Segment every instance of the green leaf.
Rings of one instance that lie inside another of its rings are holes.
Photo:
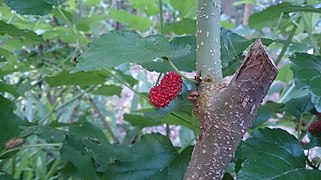
[[[292,99],[285,104],[285,112],[290,114],[294,116],[298,119],[302,119],[301,118],[303,114],[303,113],[308,112],[314,109],[314,106],[311,101],[311,96],[309,95],[306,96]]]
[[[97,128],[89,123],[86,122],[82,123],[77,123],[70,126],[70,133],[45,126],[33,126],[24,128],[21,134],[23,137],[34,134],[42,138],[48,142],[63,142],[63,146],[60,151],[62,159],[67,162],[66,170],[72,166],[72,169],[83,178],[90,179],[121,179],[161,179],[166,176],[176,179],[182,179],[191,155],[192,147],[189,147],[180,153],[175,149],[168,138],[159,134],[144,135],[141,140],[135,144],[125,145],[112,145],[107,143],[104,134]]]
[[[160,171],[160,172],[154,175],[153,179],[158,180],[166,180],[164,179],[171,180],[175,180],[182,179],[184,176],[185,171],[190,160],[190,157],[194,147],[190,146],[187,148],[172,160],[168,166]]]
[[[36,41],[41,41],[43,40],[41,36],[39,36],[35,33],[29,30],[23,30],[18,28],[11,24],[8,24],[0,20],[0,35],[7,35],[20,38],[21,37],[27,38]]]
[[[301,177],[298,179],[317,179],[321,176],[321,171],[317,170],[310,170],[306,169],[306,158],[303,149],[298,141],[295,137],[284,130],[278,129],[261,129],[253,134],[253,136],[242,143],[237,153],[238,163],[242,163],[241,168],[237,175],[237,179],[243,180],[260,179],[296,179],[297,177]]]
[[[127,1],[132,5],[133,8],[138,9],[143,12],[144,12],[149,16],[155,15],[159,13],[159,1],[157,0],[150,0],[146,1],[138,0],[131,0]]]
[[[221,36],[220,34],[221,42],[221,56],[224,75],[231,75],[235,73],[238,68],[242,64],[243,58],[242,53],[252,42],[252,40],[248,40],[231,31],[221,27]],[[191,48],[191,51],[186,55],[179,57],[173,59],[172,61],[179,70],[190,72],[195,70],[196,54],[196,41],[195,36],[184,36],[182,37],[178,37],[174,38],[171,42],[171,49],[179,51],[185,48],[188,44]],[[140,63],[143,67],[151,71],[161,72],[163,73],[173,70],[170,66],[162,61],[152,61],[148,62]]]
[[[94,125],[86,121],[82,122],[75,123],[69,126],[69,132],[78,136],[85,137],[89,137],[91,141],[95,142],[103,143],[107,144],[108,142],[105,135],[102,130],[97,127]]]
[[[36,135],[44,140],[49,143],[60,143],[65,139],[65,135],[68,133],[65,131],[64,131],[52,128],[48,126],[28,126],[23,128],[20,134],[20,136],[25,137],[32,135]]]
[[[279,69],[278,76],[277,74],[276,80],[279,80],[284,82],[287,83],[291,80],[293,79],[293,74],[290,68],[291,66],[292,65],[288,64]]]
[[[6,142],[13,138],[16,138],[19,134],[20,129],[19,126],[23,125],[23,121],[17,116],[13,113],[14,107],[14,103],[12,102],[0,95],[0,105],[1,103],[0,110],[0,124],[1,128],[0,135],[0,153],[4,148],[5,150],[5,146]]]
[[[196,17],[197,5],[197,1],[195,0],[187,0],[189,1],[183,0],[170,0],[170,4],[172,5],[174,9],[178,10],[179,14],[180,17],[185,18],[194,18]]]
[[[177,68],[182,71],[190,72],[194,70],[195,70],[196,55],[195,48],[196,50],[196,45],[195,40],[196,42],[195,36],[184,36],[182,37],[175,37],[170,43],[170,47],[172,51],[178,51],[182,50],[188,46],[190,46],[192,50],[187,54],[182,55],[184,56],[175,57],[172,61]],[[150,71],[163,72],[163,73],[168,72],[173,70],[170,66],[170,65],[162,61],[151,61],[149,62],[144,62],[139,64],[143,66],[143,67]]]
[[[191,114],[192,108],[192,103],[187,99],[190,92],[181,92],[185,94],[180,95],[167,106],[168,107],[162,108],[144,109],[134,113],[128,114],[124,114],[124,119],[132,125],[141,128],[155,126],[165,124],[181,125],[196,131],[198,130],[198,128],[196,120],[192,118]],[[187,91],[190,89],[185,89]]]
[[[116,76],[118,76],[118,78],[122,81],[126,82],[128,84],[132,87],[138,83],[138,80],[134,78],[131,74],[125,74],[122,70],[118,69],[120,70],[115,70]]]
[[[188,19],[186,18],[179,21],[172,23],[166,23],[164,27],[165,34],[166,33],[170,33],[172,32],[179,35],[188,34],[194,34],[196,31],[196,21],[192,19]]]
[[[72,136],[71,137],[67,136],[66,140],[64,141],[63,146],[60,152],[61,154],[61,158],[68,162],[71,162],[77,169],[82,178],[88,179],[92,179],[96,180],[101,179],[99,175],[97,173],[94,167],[94,163],[88,151],[93,149],[89,149],[91,145],[87,138],[76,138]],[[91,151],[91,153],[97,153],[99,152],[95,152]],[[106,153],[108,153],[107,150]]]
[[[51,12],[52,7],[53,5],[58,6],[66,0],[5,0],[4,2],[13,10],[17,11],[17,13],[24,15],[45,15]]]
[[[262,28],[267,26],[268,25],[275,25],[278,21],[281,14],[282,13],[301,12],[317,13],[321,13],[321,9],[319,5],[320,4],[308,5],[295,5],[291,3],[287,2],[283,2],[273,6],[271,6],[262,11],[261,11],[250,16],[249,21],[249,26],[252,28],[262,29]]]
[[[18,96],[19,95],[15,87],[11,85],[10,85],[0,82],[0,92],[7,92],[15,96]]]
[[[229,65],[230,62],[234,62],[237,61],[241,62],[244,60],[240,58],[240,56],[246,48],[248,48],[252,41],[245,38],[231,31],[224,28],[221,28],[221,32],[220,36],[221,40],[221,51],[222,67],[225,68]]]
[[[121,90],[122,92],[122,87],[113,85],[104,85],[102,86],[97,89],[93,91],[91,91],[91,93],[96,94],[107,96],[111,96],[115,95],[120,96]]]
[[[297,87],[301,89],[308,89],[311,95],[311,100],[317,110],[317,111],[321,112],[321,86],[320,82],[321,78],[321,56],[307,54],[305,53],[296,53],[290,57],[290,59],[293,63],[292,67],[291,68],[293,72],[296,87]]]
[[[82,86],[89,85],[103,84],[108,76],[108,73],[103,71],[83,72],[72,73],[72,74],[67,71],[62,71],[59,75],[47,77],[45,79],[46,82],[52,87],[67,85],[78,85]]]
[[[3,180],[14,180],[13,176],[7,173],[8,172],[0,171],[0,179]]]
[[[167,39],[160,35],[156,35],[148,36],[144,38],[140,35],[134,31],[119,30],[121,31],[112,31],[109,33],[102,35],[99,39],[94,42],[90,44],[89,48],[79,57],[79,62],[73,71],[75,72],[85,70],[94,70],[113,67],[125,63],[140,63],[150,61],[164,56],[168,57],[172,57],[181,56],[189,52],[189,48],[187,47],[182,50],[178,51],[170,51],[170,45]]]
[[[0,48],[0,62],[5,62],[6,60],[11,54],[10,52],[4,49]]]
[[[198,131],[198,129],[197,122],[192,122],[193,120],[190,114],[187,114],[182,112],[176,111],[178,112],[174,112],[174,114],[169,114],[163,115],[163,117],[159,119],[157,119],[158,116],[152,117],[146,117],[145,115],[135,114],[124,114],[124,119],[132,125],[140,128],[156,126],[163,125],[163,124],[180,125],[188,128],[194,131]]]
[[[191,155],[192,148],[187,148],[182,153],[178,153],[171,143],[168,138],[159,134],[152,134],[143,136],[141,141],[131,147],[127,148],[127,150],[119,150],[117,154],[118,154],[118,158],[114,159],[114,162],[112,163],[104,174],[103,179],[107,179],[111,177],[116,180],[119,179],[130,179],[134,180],[147,179],[183,179],[183,176]]]
[[[260,126],[265,122],[276,115],[278,113],[284,112],[283,111],[284,104],[282,104],[271,102],[267,102],[265,105],[261,106],[258,108],[256,117],[253,122],[253,124],[251,128],[256,128]]]
[[[111,18],[116,21],[123,23],[125,23],[134,28],[139,30],[144,31],[150,27],[152,26],[152,21],[148,19],[150,18],[140,16],[133,14],[126,12],[128,11],[122,10],[116,10],[110,9]]]

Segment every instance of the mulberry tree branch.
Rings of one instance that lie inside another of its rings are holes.
[[[197,59],[197,69],[201,74],[203,78],[208,77],[214,82],[222,82],[222,70],[220,48],[220,24],[221,0],[198,0],[197,24],[197,28],[196,37],[197,45],[196,49]],[[200,90],[202,91],[202,87]]]
[[[252,46],[243,63],[229,84],[216,83],[206,87],[194,105],[193,112],[201,122],[201,130],[194,148],[191,160],[184,177],[186,179],[221,179],[225,172],[227,166],[231,160],[243,136],[251,125],[256,113],[257,108],[265,96],[269,88],[277,74],[277,70],[275,66],[268,56],[259,38]]]

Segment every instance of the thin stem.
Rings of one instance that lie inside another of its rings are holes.
[[[46,119],[50,116],[55,112],[63,108],[69,104],[73,102],[82,96],[86,93],[93,89],[96,86],[91,86],[93,87],[90,87],[86,89],[82,92],[77,95],[68,101],[59,106],[54,108],[53,110],[48,113],[43,117],[41,118],[40,122],[44,121]]]
[[[57,170],[58,166],[60,165],[61,159],[59,158],[58,157],[52,165],[45,177],[44,179],[50,179],[50,177],[54,175]]]
[[[303,18],[303,23],[305,27],[305,29],[308,35],[312,45],[315,51],[315,54],[320,55],[319,48],[318,43],[317,45],[317,41],[314,37],[312,31],[309,27],[305,18],[304,16]]]
[[[197,81],[186,76],[176,67],[170,59],[167,59],[163,58],[165,61],[169,63],[169,64],[176,73],[177,73],[182,77],[188,81],[189,81],[196,84],[197,82]]]
[[[275,36],[276,32],[277,31],[279,27],[284,14],[284,12],[282,12],[279,17],[277,24],[271,36],[271,39]]]
[[[170,135],[170,129],[169,124],[166,124],[166,135],[169,139]]]
[[[275,61],[276,66],[278,65],[283,57],[289,46],[291,41],[292,41],[293,38],[297,29],[297,27],[298,26],[294,25],[287,39],[287,41],[288,43],[283,46],[280,53]]]
[[[75,39],[76,39],[77,44],[79,45],[81,49],[84,49],[85,45],[83,44],[81,39],[78,34],[75,28],[69,20],[65,15],[61,9],[60,7],[56,7],[56,9],[57,9],[59,13],[62,17],[67,25],[69,27],[73,34]]]
[[[98,114],[100,119],[103,123],[104,126],[110,135],[114,142],[114,143],[119,144],[119,140],[118,139],[114,134],[109,124],[106,120],[105,117],[97,105],[94,101],[90,96],[89,94],[88,97],[90,102],[93,106],[95,110]]]
[[[37,147],[38,148],[54,147],[62,147],[62,144],[60,143],[50,143],[52,144],[44,143],[46,144],[42,144],[26,145],[15,148],[9,149],[5,151],[0,154],[0,157],[2,157],[7,154],[12,152],[17,151],[22,149],[33,148]]]
[[[117,75],[115,75],[108,69],[106,69],[107,72],[122,84],[124,85],[131,90],[136,94],[140,96],[142,98],[149,102],[149,98],[143,95],[137,91],[128,84],[119,78],[118,79]]]
[[[161,34],[164,34],[164,24],[163,9],[163,1],[161,0],[159,0],[159,4],[160,16],[160,30]]]
[[[293,83],[291,86],[281,98],[279,101],[281,103],[283,103],[285,100],[293,90],[295,88],[295,84]]]
[[[302,114],[299,120],[298,129],[298,139],[301,141],[303,137],[302,136],[302,129],[301,131],[303,119],[303,115]]]
[[[160,73],[158,76],[156,83],[156,85],[158,85],[161,77],[163,74],[164,73]]]

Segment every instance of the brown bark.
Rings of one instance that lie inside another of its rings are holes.
[[[268,56],[259,38],[252,46],[246,57],[244,62],[229,84],[218,83],[207,87],[205,91],[201,94],[194,105],[193,111],[201,122],[201,131],[197,140],[188,169],[187,170],[184,179],[221,179],[225,172],[227,166],[231,160],[244,134],[251,125],[256,113],[257,108],[265,96],[270,86],[277,74],[277,70],[275,66]]]

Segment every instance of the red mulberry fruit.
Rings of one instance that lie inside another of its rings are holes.
[[[313,134],[316,135],[317,134],[321,134],[321,121],[316,121],[314,122],[309,126],[308,131]]]
[[[166,107],[171,101],[175,99],[182,89],[182,85],[183,81],[180,75],[174,72],[170,72],[164,76],[160,82],[160,84],[150,89],[149,93],[149,97],[150,101],[154,106],[158,108],[162,107]]]

